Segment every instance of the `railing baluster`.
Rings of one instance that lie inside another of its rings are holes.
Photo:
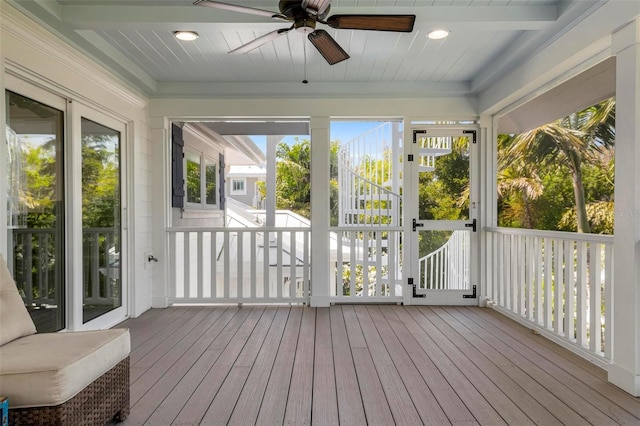
[[[230,268],[230,242],[231,236],[229,231],[225,231],[223,235],[224,235],[224,243],[222,248],[223,252],[223,263],[224,277],[223,298],[227,298],[232,297],[230,291],[230,277],[231,273]]]
[[[257,298],[257,267],[256,254],[257,246],[256,242],[257,232],[251,232],[250,235],[250,284],[251,288],[250,290],[250,294],[252,298]]]
[[[576,309],[577,319],[576,323],[577,327],[576,338],[577,345],[585,346],[587,342],[586,307],[587,307],[586,300],[587,300],[586,271],[586,249],[587,243],[583,241],[577,242],[577,280],[576,284],[577,288],[577,298]]]
[[[377,231],[375,234],[376,240],[375,238],[376,244],[376,275],[375,296],[382,296],[382,242],[381,231]]]
[[[244,232],[238,230],[236,233],[237,246],[236,255],[236,266],[237,270],[236,285],[236,293],[237,297],[241,299],[244,294],[244,274],[243,267],[244,259],[243,246]]]
[[[552,308],[552,289],[553,285],[552,280],[552,244],[550,238],[544,238],[544,315],[544,327],[548,329],[552,329],[552,319],[553,315]]]
[[[217,265],[218,258],[217,245],[217,232],[212,230],[211,235],[211,279],[210,283],[211,289],[211,297],[217,298],[218,294]]]
[[[203,278],[204,270],[203,253],[204,249],[203,238],[203,232],[198,232],[197,235],[197,277],[196,294],[195,298],[202,298],[204,294],[203,287]]]
[[[535,259],[535,281],[536,315],[536,322],[541,325],[544,321],[543,308],[543,294],[542,290],[543,282],[542,255],[541,248],[541,239],[536,237],[534,249],[536,258]]]
[[[369,296],[369,270],[369,231],[364,230],[363,234],[362,247],[362,260],[363,286],[363,290],[362,294],[365,298]]]
[[[602,333],[601,324],[602,318],[601,314],[602,310],[601,305],[602,298],[601,277],[601,245],[597,243],[590,243],[590,257],[589,261],[590,277],[589,289],[590,297],[590,323],[589,344],[590,350],[597,353],[601,352],[601,343]]]
[[[517,247],[518,245],[517,254],[518,274],[517,278],[518,292],[518,312],[520,316],[526,316],[526,307],[525,303],[526,299],[526,288],[525,284],[526,268],[526,260],[524,242],[524,236],[517,236]]]
[[[305,298],[309,297],[310,290],[309,286],[310,282],[309,280],[310,266],[310,252],[309,248],[310,246],[309,241],[310,235],[310,231],[304,229],[304,240],[303,263],[304,263],[303,270],[303,297]]]
[[[527,275],[527,303],[526,307],[527,311],[527,317],[529,321],[534,321],[535,317],[535,311],[534,306],[535,300],[535,296],[534,292],[535,286],[536,268],[535,241],[534,237],[526,236],[526,253],[527,257],[526,261],[528,270]]]
[[[563,311],[564,299],[563,276],[563,256],[562,241],[558,239],[554,239],[554,255],[555,259],[554,274],[554,287],[555,291],[554,298],[554,331],[559,334],[563,334]]]
[[[498,254],[497,265],[497,272],[496,276],[498,284],[498,288],[497,297],[495,301],[498,305],[504,306],[504,295],[505,291],[504,286],[505,286],[504,273],[504,242],[505,236],[501,234],[496,236],[497,242],[497,250]]]
[[[270,232],[266,230],[263,234],[263,279],[264,297],[266,298],[273,297],[271,290],[271,286],[270,267],[269,263],[270,261]]]
[[[277,287],[277,297],[280,298],[283,296],[283,287],[284,283],[283,281],[282,258],[282,232],[277,230],[276,235],[277,255],[276,253],[277,265],[276,283]]]
[[[290,232],[290,262],[289,297],[293,299],[295,297],[296,277],[297,256],[296,249],[296,236],[295,232]]]
[[[350,296],[357,296],[356,281],[356,254],[355,233],[354,231],[350,231],[346,234],[350,235],[350,253],[349,257],[350,271]]]
[[[571,341],[575,341],[575,289],[574,266],[574,256],[575,254],[573,242],[566,240],[564,244],[565,274],[564,280],[565,284],[564,300],[565,314],[565,338]]]
[[[604,352],[605,359],[611,360],[612,356],[612,321],[613,316],[612,313],[612,297],[613,291],[612,286],[613,268],[612,270],[613,260],[613,249],[612,244],[606,244],[605,246],[604,274],[605,278],[604,283],[605,288],[604,289],[605,296],[604,305],[605,313],[604,311],[605,322],[604,339],[605,343]]]

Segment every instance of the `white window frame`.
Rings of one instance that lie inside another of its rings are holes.
[[[247,195],[247,179],[243,177],[241,178],[231,178],[230,181],[230,187],[229,189],[230,195]],[[235,190],[234,187],[234,183],[236,182],[242,182],[243,184],[243,189],[241,190]]]
[[[219,206],[219,162],[211,156],[206,155],[202,152],[186,147],[184,149],[183,167],[184,179],[184,203],[185,209],[218,210]],[[187,183],[187,158],[190,156],[194,156],[199,158],[200,170],[200,203],[188,202]],[[206,167],[207,163],[215,165],[216,169],[215,178],[216,183],[215,200],[215,204],[208,204],[206,201]]]

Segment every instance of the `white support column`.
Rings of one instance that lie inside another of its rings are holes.
[[[164,229],[172,226],[171,188],[171,157],[172,153],[171,136],[171,124],[169,120],[163,117],[153,117],[150,121],[151,146],[153,167],[152,174],[153,181],[160,183],[152,186],[152,209],[155,213],[152,220],[152,226],[154,230],[152,245],[155,253],[160,253],[160,260],[157,265],[147,265],[150,269],[152,288],[151,304],[153,308],[165,308],[169,306],[169,284],[174,281],[170,278],[176,273],[170,270],[170,258],[168,236]]]
[[[266,201],[265,205],[266,215],[266,226],[271,227],[275,226],[276,194],[276,147],[283,137],[281,136],[267,136],[267,151],[266,155],[267,159],[266,169],[267,167],[266,182]]]
[[[311,117],[311,233],[311,263],[311,307],[326,307],[330,305],[330,243],[329,233],[330,217],[329,200],[330,196],[329,173],[330,149],[330,117]]]
[[[488,226],[493,227],[497,226],[497,122],[498,118],[493,116],[481,116],[479,121],[480,131],[479,139],[480,143],[479,152],[480,157],[479,190],[478,223],[481,242],[479,265],[480,269],[479,274],[480,280],[479,284],[480,305],[484,307],[487,298],[495,300],[495,296],[491,292],[491,284],[493,279],[492,262],[491,258],[494,254],[490,246],[483,228]]]
[[[607,324],[607,331],[613,329],[612,355],[613,361],[608,370],[608,378],[610,382],[635,396],[640,396],[640,17],[613,34],[612,50],[616,55],[616,157],[615,183],[614,274],[615,279],[612,308],[613,324]]]

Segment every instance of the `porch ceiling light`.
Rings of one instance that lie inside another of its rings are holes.
[[[446,38],[449,34],[449,31],[440,29],[436,30],[434,30],[428,33],[427,35],[429,39],[438,40]]]
[[[176,38],[183,41],[191,41],[196,40],[199,36],[198,32],[192,31],[174,31],[173,33]]]

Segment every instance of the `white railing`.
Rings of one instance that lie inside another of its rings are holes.
[[[343,301],[367,303],[389,301],[400,301],[402,297],[402,281],[401,262],[402,256],[401,243],[402,227],[388,227],[377,229],[363,229],[359,227],[341,227],[332,229],[336,234],[338,242],[343,242],[337,245],[336,259],[332,284],[331,295],[335,302]]]
[[[310,276],[310,228],[266,228],[167,228],[169,243],[170,302],[177,303],[308,303]]]
[[[611,359],[611,333],[607,328],[611,323],[611,311],[613,276],[613,236],[503,228],[488,228],[486,233],[487,277],[487,295],[499,309],[532,326],[558,342],[588,357],[594,355],[596,359]]]
[[[56,237],[56,229],[36,229],[10,229],[12,247],[9,262],[25,304],[29,306],[57,305],[61,303],[62,288],[63,284],[60,278],[63,259],[59,258],[60,254],[59,241]],[[83,303],[95,305],[112,305],[115,299],[120,297],[117,281],[120,277],[119,253],[116,249],[115,232],[113,228],[83,228],[83,299]]]
[[[445,244],[433,252],[419,259],[419,289],[456,290],[464,290],[470,288],[469,276],[470,254],[470,231],[454,231]]]
[[[400,169],[399,164],[402,147],[402,134],[399,122],[387,122],[364,133],[342,145],[338,154],[338,171],[339,193],[338,201],[339,219],[338,223],[342,226],[375,225],[388,225],[395,226],[399,224],[400,206]]]

